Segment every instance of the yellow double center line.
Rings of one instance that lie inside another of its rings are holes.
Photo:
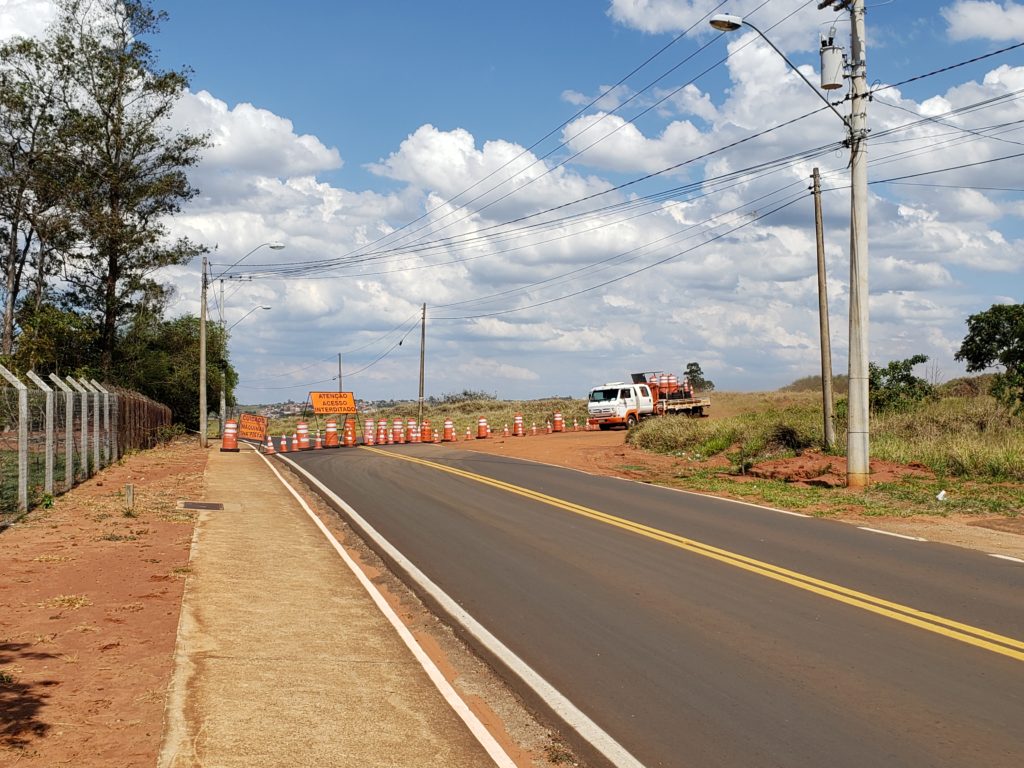
[[[512,484],[431,461],[373,448],[366,449],[384,456],[424,466],[487,485],[634,533],[816,594],[1020,661],[1024,661],[1024,645],[1022,641],[886,600],[736,553],[719,548]]]

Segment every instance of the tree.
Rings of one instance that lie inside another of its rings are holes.
[[[1004,371],[994,376],[991,392],[1001,402],[1017,412],[1024,411],[1024,304],[996,304],[987,310],[967,317],[968,332],[955,356],[957,361],[967,361],[967,372],[975,372],[1002,365]]]
[[[686,364],[685,374],[693,388],[695,392],[705,391],[709,391],[713,390],[715,385],[712,381],[706,379],[698,362],[691,362]]]
[[[142,309],[133,319],[131,324],[122,336],[119,351],[122,360],[119,383],[170,407],[175,421],[191,429],[198,429],[200,420],[195,388],[199,370],[199,318],[188,314],[168,321],[160,319],[159,314]],[[234,404],[233,390],[237,382],[237,374],[226,358],[225,336],[217,323],[208,326],[207,347],[207,401],[212,402],[219,400],[220,386],[226,386],[226,398],[229,404]]]
[[[119,331],[140,311],[148,311],[147,302],[162,303],[168,290],[156,282],[152,274],[161,267],[186,263],[206,249],[184,238],[169,240],[165,220],[196,194],[184,171],[196,164],[208,138],[168,128],[172,110],[188,84],[186,72],[159,72],[152,51],[144,38],[157,32],[166,15],[152,11],[147,0],[60,0],[54,45],[63,59],[71,63],[68,112],[73,125],[72,140],[63,150],[75,160],[77,171],[70,207],[81,233],[80,245],[68,255],[65,276],[67,298],[96,321],[101,372],[112,379]]]
[[[65,62],[55,55],[51,44],[33,39],[14,38],[0,46],[0,219],[3,306],[0,330],[0,353],[9,357],[14,351],[17,303],[26,281],[26,266],[34,270],[33,284],[38,308],[46,280],[56,272],[54,256],[67,239],[69,228],[60,208],[73,168],[68,156],[60,151],[61,144],[67,142]]]
[[[884,369],[874,362],[869,363],[869,394],[871,407],[876,410],[899,410],[934,395],[934,388],[928,381],[913,374],[913,366],[927,362],[928,357],[921,353],[904,360],[892,361]]]

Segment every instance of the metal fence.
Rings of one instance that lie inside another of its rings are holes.
[[[140,394],[88,380],[51,374],[45,379],[30,371],[21,379],[0,364],[0,528],[8,524],[26,511],[67,490],[120,458],[126,451],[152,447],[158,442],[161,432],[172,424],[170,409]]]

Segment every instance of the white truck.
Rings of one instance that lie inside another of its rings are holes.
[[[705,397],[695,397],[685,379],[681,387],[675,375],[659,372],[632,373],[632,382],[610,382],[593,388],[588,395],[588,423],[605,431],[615,426],[631,427],[642,419],[653,416],[674,415],[704,416],[711,403],[710,399]]]

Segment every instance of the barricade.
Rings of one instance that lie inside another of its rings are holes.
[[[237,435],[238,429],[237,421],[232,420],[226,420],[224,426],[222,441],[221,452],[239,452]]]
[[[304,422],[298,422],[296,428],[298,440],[298,451],[306,450],[310,449],[309,432],[308,424]]]
[[[487,419],[482,416],[478,418],[477,435],[476,434],[477,439],[486,439],[489,435],[489,429]]]
[[[352,447],[356,445],[355,426],[355,422],[351,420],[346,420],[344,424],[343,435],[343,442],[345,447]]]
[[[559,412],[555,412],[553,418],[553,432],[560,433],[565,431],[565,427],[563,415]]]
[[[404,430],[403,423],[401,418],[394,418],[392,425],[392,438],[394,443],[401,444],[405,442]]]
[[[420,435],[423,443],[429,443],[433,441],[433,431],[429,420],[424,420],[420,429],[421,434]]]
[[[375,424],[373,419],[364,419],[363,436],[363,444],[367,446],[373,446],[375,441],[374,436]]]
[[[454,422],[450,419],[445,419],[443,426],[443,442],[452,442],[456,440]]]
[[[339,439],[337,429],[337,423],[333,420],[326,421],[324,448],[335,448],[339,447]]]
[[[521,437],[525,435],[524,422],[522,414],[517,413],[514,417],[513,430],[513,436],[517,437]]]
[[[419,429],[416,419],[408,419],[406,428],[407,442],[412,443],[419,443],[420,441]]]

